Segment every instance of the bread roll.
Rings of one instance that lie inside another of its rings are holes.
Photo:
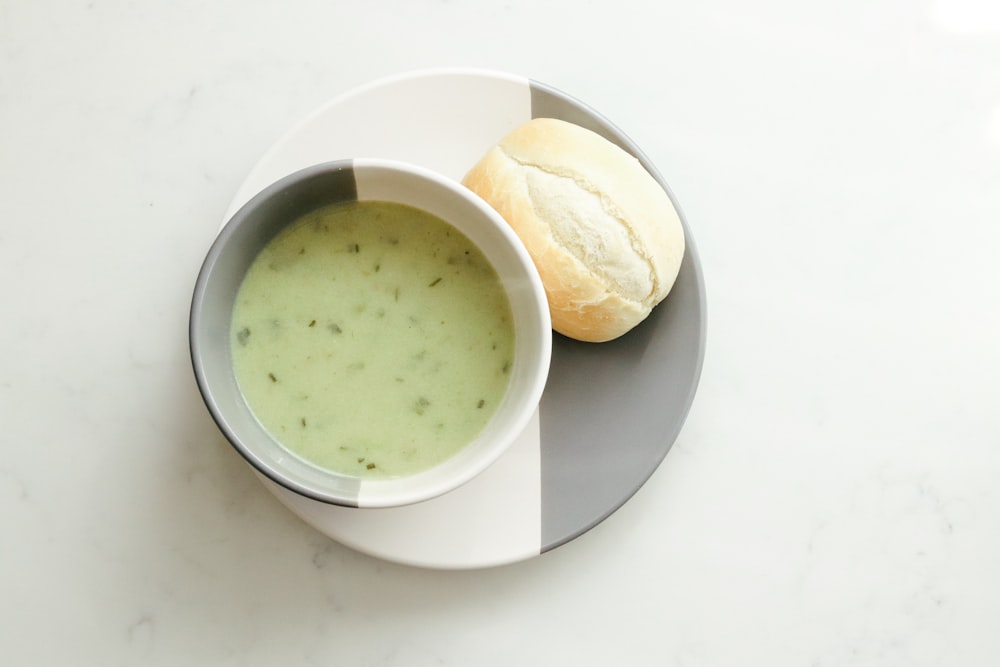
[[[572,338],[590,342],[603,342],[619,337],[644,320],[673,287],[684,254],[685,242],[681,222],[666,192],[635,158],[604,138],[582,127],[555,119],[535,119],[513,130],[488,152],[467,174],[462,182],[497,210],[521,238],[537,267],[547,293],[554,330]]]

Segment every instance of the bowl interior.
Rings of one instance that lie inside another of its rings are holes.
[[[398,506],[432,498],[467,482],[497,459],[524,428],[537,407],[548,371],[551,352],[551,325],[542,285],[532,262],[515,234],[492,209],[457,183],[420,168],[390,161],[357,159],[316,165],[291,175],[266,188],[233,215],[208,253],[196,286],[191,315],[191,349],[196,378],[210,412],[229,441],[262,474],[297,493],[329,503],[363,507]],[[350,200],[398,202],[419,208],[438,216],[460,230],[481,249],[501,277],[509,298],[514,319],[515,351],[508,390],[496,412],[478,437],[440,465],[410,476],[387,479],[361,479],[320,468],[290,452],[266,432],[245,402],[234,375],[230,345],[232,308],[241,280],[260,250],[290,223],[320,206]]]

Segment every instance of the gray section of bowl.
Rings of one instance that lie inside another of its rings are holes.
[[[355,174],[348,161],[310,167],[287,177],[265,189],[237,211],[224,227],[206,257],[196,284],[192,301],[190,328],[191,357],[197,383],[212,417],[233,447],[259,472],[277,483],[306,496],[325,502],[330,500],[288,483],[269,466],[268,462],[241,445],[241,439],[264,437],[238,387],[233,373],[230,346],[232,305],[244,275],[260,249],[287,225],[288,221],[296,219],[330,201],[331,191],[340,193],[343,200],[356,199]],[[357,480],[344,480],[337,493],[355,500],[336,503],[356,507],[361,483]],[[273,191],[282,189],[290,179],[297,184],[283,196],[266,201]],[[223,254],[219,251],[226,243],[231,251]]]
[[[689,228],[675,197],[652,163],[624,133],[584,103],[542,83],[530,81],[532,118],[547,117],[568,121],[594,131],[634,155],[667,191],[681,219],[687,239],[684,261],[671,292],[643,323],[619,339],[604,343],[585,343],[554,335],[551,370],[540,408],[541,434],[541,552],[545,552],[571,540],[596,525],[623,505],[647,480],[663,460],[678,435],[694,398],[704,359],[706,322],[704,277]]]

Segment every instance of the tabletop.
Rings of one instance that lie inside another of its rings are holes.
[[[0,663],[12,665],[496,665],[523,664],[724,666],[995,665],[1000,649],[1000,279],[1000,10],[988,0],[705,3],[466,1],[134,3],[123,0],[0,1],[0,487]],[[548,552],[505,565],[457,570],[414,567],[358,552],[302,521],[265,488],[214,427],[194,383],[187,343],[188,309],[197,272],[234,196],[263,154],[291,127],[335,97],[379,78],[440,66],[483,68],[543,81],[597,108],[641,147],[682,206],[704,273],[708,331],[700,383],[683,427],[662,463],[634,496],[595,528]]]

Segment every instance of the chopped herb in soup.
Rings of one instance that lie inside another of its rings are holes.
[[[240,286],[231,326],[232,355],[237,381],[250,407],[264,427],[286,448],[318,466],[362,477],[395,477],[422,471],[450,457],[484,428],[505,394],[515,347],[510,304],[497,273],[481,251],[455,227],[423,210],[388,202],[354,202],[329,206],[309,214],[278,235],[259,253]]]

